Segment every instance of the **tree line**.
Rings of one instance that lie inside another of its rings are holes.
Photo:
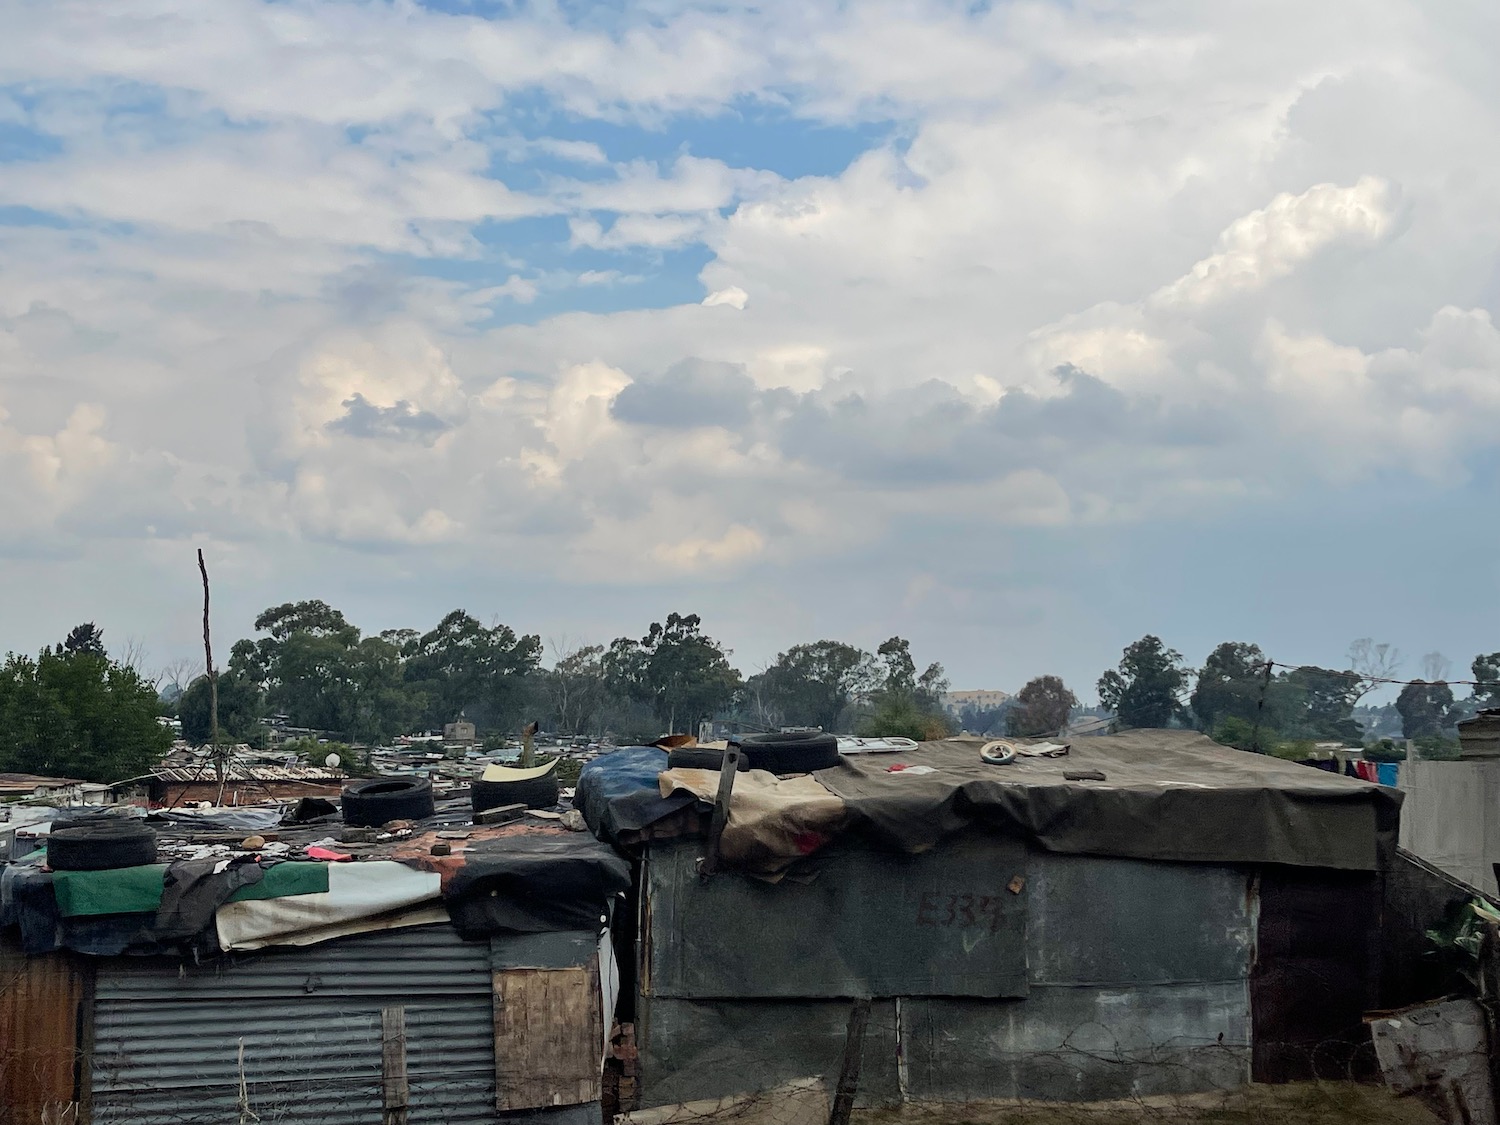
[[[1387,731],[1384,724],[1395,717],[1401,738],[1415,740],[1436,757],[1457,753],[1456,724],[1485,708],[1500,706],[1500,653],[1476,654],[1470,666],[1475,685],[1467,697],[1457,698],[1448,680],[1451,664],[1438,652],[1422,657],[1422,677],[1401,683],[1395,703],[1379,709],[1360,706],[1370,693],[1397,680],[1403,662],[1396,647],[1364,638],[1351,643],[1344,667],[1278,666],[1253,642],[1224,642],[1215,647],[1198,670],[1187,667],[1181,655],[1152,634],[1126,646],[1118,666],[1103,673],[1097,685],[1101,705],[1114,714],[1119,724],[1134,727],[1192,726],[1208,733],[1217,741],[1246,750],[1300,752],[1308,742],[1333,741],[1356,747]]]
[[[744,731],[802,727],[929,740],[955,731],[1034,736],[1060,734],[1082,710],[1074,692],[1056,675],[1036,676],[999,708],[966,708],[955,718],[943,706],[949,683],[941,663],[918,664],[906,638],[892,637],[872,651],[832,639],[796,644],[747,677],[731,664],[732,652],[704,630],[699,615],[671,613],[637,637],[619,637],[607,644],[555,645],[546,668],[542,638],[455,609],[426,632],[404,627],[367,635],[327,602],[312,599],[269,607],[254,620],[254,636],[237,640],[216,682],[222,739],[263,745],[271,717],[336,740],[373,746],[464,718],[490,739],[512,734],[531,719],[558,735],[639,743],[670,732],[696,732],[699,720],[714,719]],[[1295,752],[1307,742],[1335,740],[1354,746],[1387,733],[1453,747],[1454,724],[1482,707],[1500,706],[1500,653],[1478,654],[1470,666],[1478,688],[1456,699],[1441,655],[1423,657],[1423,678],[1402,685],[1394,704],[1374,709],[1361,702],[1400,670],[1400,656],[1392,646],[1356,640],[1342,668],[1274,666],[1257,644],[1225,641],[1194,670],[1158,637],[1149,634],[1130,645],[1097,682],[1099,713],[1120,727],[1193,727],[1227,745],[1264,752]],[[137,775],[155,766],[172,738],[158,717],[175,714],[188,741],[201,745],[211,738],[209,677],[187,676],[181,664],[153,679],[140,671],[138,651],[111,658],[98,627],[89,622],[34,658],[11,653],[0,668],[0,770],[111,781]]]
[[[355,743],[380,744],[407,733],[437,729],[460,718],[473,722],[481,735],[506,735],[532,719],[556,734],[637,741],[676,731],[695,732],[701,719],[720,719],[750,730],[800,725],[932,737],[949,732],[941,701],[949,685],[940,663],[918,670],[907,640],[894,636],[872,653],[836,641],[819,641],[792,647],[762,671],[747,678],[729,662],[732,652],[703,630],[699,615],[670,613],[639,638],[620,637],[607,644],[559,646],[546,669],[541,638],[500,623],[486,625],[465,611],[455,609],[430,630],[394,629],[367,636],[325,601],[303,601],[267,608],[253,623],[258,636],[237,641],[217,684],[220,729],[239,742],[262,737],[267,716],[284,716],[287,723]],[[210,728],[210,685],[205,675],[189,682],[175,703],[185,739],[206,742]]]

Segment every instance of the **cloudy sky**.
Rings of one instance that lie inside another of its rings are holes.
[[[1087,689],[1130,639],[1155,631],[1196,663],[1220,639],[1254,640],[1286,662],[1338,662],[1351,638],[1372,635],[1419,655],[1500,650],[1495,487],[1500,468],[1500,72],[1492,64],[1500,17],[1492,3],[1388,0],[894,3],[368,3],[0,0],[0,648],[33,649],[90,617],[115,641],[135,636],[158,662],[192,651],[198,611],[194,548],[208,553],[226,647],[267,604],[321,596],[366,628],[431,624],[455,605],[553,639],[606,640],[675,611],[697,611],[749,671],[794,642],[829,636],[872,646],[899,632],[964,687],[1005,687],[1053,671]]]

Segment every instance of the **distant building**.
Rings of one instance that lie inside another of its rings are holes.
[[[982,689],[950,692],[943,694],[942,701],[945,709],[956,715],[962,712],[965,708],[972,707],[978,710],[989,710],[1000,706],[1011,699],[1012,695],[1004,691]]]
[[[464,720],[460,720],[443,725],[443,742],[476,742],[476,729],[474,723]]]
[[[88,784],[78,779],[59,778],[17,773],[0,773],[0,801],[16,799],[48,799],[61,804],[80,803],[92,795],[97,801],[97,793],[102,787]]]

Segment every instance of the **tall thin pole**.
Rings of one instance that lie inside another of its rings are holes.
[[[216,804],[221,804],[227,779],[227,773],[221,751],[218,712],[217,677],[212,655],[209,618],[210,610],[210,596],[209,579],[203,552],[201,548],[196,553],[203,586],[203,631],[206,667],[210,690],[211,753],[213,757],[218,788]]]

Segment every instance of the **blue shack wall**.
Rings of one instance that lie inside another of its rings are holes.
[[[798,888],[721,875],[706,883],[681,876],[694,845],[657,845],[647,855],[644,885],[640,1021],[643,1105],[659,1105],[768,1087],[795,1077],[837,1074],[850,1004],[817,987],[815,996],[786,996],[783,982],[827,976],[845,996],[875,996],[858,1100],[864,1104],[1004,1098],[1083,1100],[1228,1088],[1250,1080],[1252,1033],[1250,980],[1257,948],[1257,878],[1243,869],[1046,853],[1011,840],[979,837],[916,858],[866,850],[847,852],[826,864],[819,878],[841,874],[862,890],[858,895],[822,893],[842,911],[837,919],[808,911],[819,899]],[[933,890],[941,891],[932,940],[917,975],[923,991],[890,991],[890,959],[849,948],[851,944],[910,950],[913,934],[897,932],[909,920],[933,921]],[[1005,897],[1003,940],[987,926],[965,927],[961,898],[949,920],[949,894]],[[999,984],[977,997],[967,985],[976,978],[1004,983],[1018,964],[1022,987]],[[734,996],[725,986],[756,981]],[[789,950],[800,962],[786,968]]]

